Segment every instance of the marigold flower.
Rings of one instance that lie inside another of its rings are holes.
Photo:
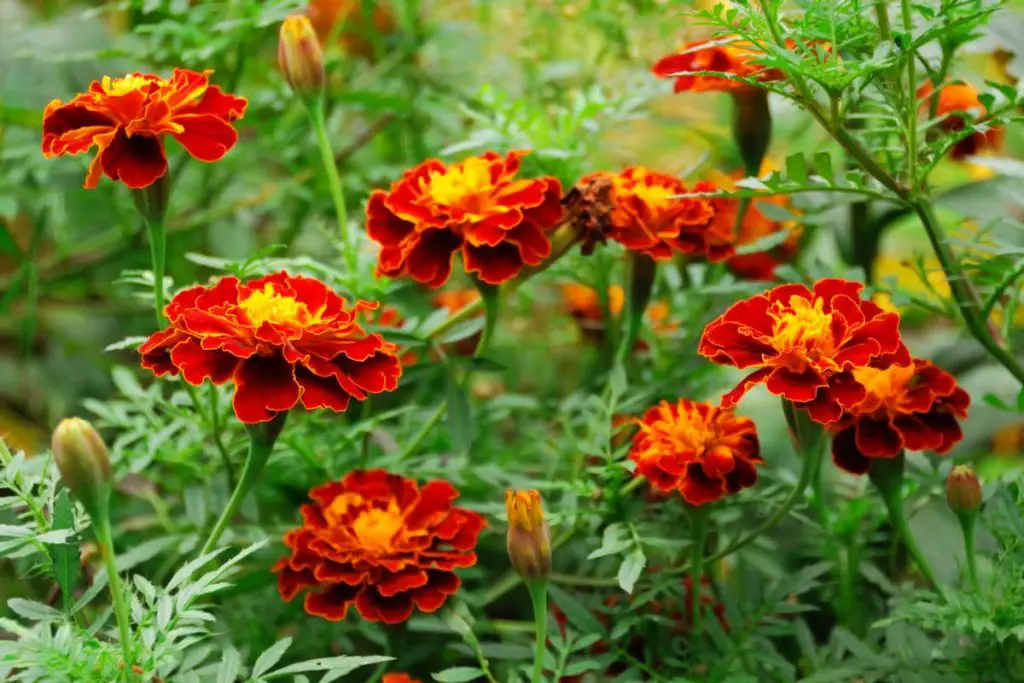
[[[953,376],[926,360],[915,359],[907,364],[891,364],[884,368],[856,367],[852,372],[857,384],[865,388],[865,398],[846,411],[842,417],[832,428],[834,435],[832,449],[834,460],[839,467],[852,473],[863,474],[869,470],[871,458],[894,458],[905,450],[931,450],[939,454],[947,452],[964,437],[958,420],[966,417],[971,398],[957,383]]]
[[[59,423],[52,436],[51,445],[54,460],[65,486],[82,502],[89,514],[95,517],[105,513],[111,490],[112,472],[108,450],[102,438],[88,421],[78,418],[66,418]]]
[[[408,171],[387,191],[377,190],[371,194],[367,207],[367,230],[370,237],[381,245],[377,274],[392,277],[406,275],[431,287],[440,287],[450,278],[454,253],[461,252],[465,270],[488,284],[500,284],[516,276],[525,265],[537,266],[552,252],[548,234],[562,219],[561,186],[557,178],[516,179],[523,151],[511,151],[504,158],[493,152],[450,165],[437,160],[429,160]]]
[[[406,319],[396,307],[385,304],[381,304],[377,309],[365,311],[364,316],[365,323],[380,330],[401,330]],[[406,367],[416,364],[419,360],[419,355],[416,350],[408,350],[400,356],[401,364]]]
[[[675,403],[664,401],[650,408],[637,423],[639,430],[634,437],[630,457],[636,464],[636,473],[645,477],[658,489],[665,492],[678,491],[687,503],[700,505],[718,500],[728,493],[735,493],[756,483],[757,473],[755,466],[763,464],[755,425],[750,419],[735,415],[732,410],[708,403],[682,399]]]
[[[433,297],[433,302],[436,307],[447,309],[449,315],[452,315],[459,311],[463,308],[479,299],[479,293],[476,289],[470,288],[454,288],[439,292]]]
[[[604,330],[604,317],[598,292],[594,289],[581,284],[571,282],[560,285],[565,309],[577,323],[583,336],[595,343],[599,343],[603,338]],[[678,324],[671,319],[671,310],[667,302],[657,301],[649,305],[644,313],[651,330],[657,333],[669,333],[678,329]],[[625,294],[622,286],[614,285],[608,288],[608,301],[609,313],[613,316],[618,316],[622,313],[625,302]],[[638,346],[642,346],[644,341],[638,340]]]
[[[736,303],[706,327],[698,347],[699,353],[717,364],[757,369],[723,397],[723,406],[732,407],[755,384],[764,383],[769,391],[807,410],[813,420],[825,424],[833,423],[865,399],[867,390],[855,379],[853,369],[882,362],[909,362],[909,354],[900,337],[898,313],[884,311],[877,305],[860,297],[864,284],[829,278],[817,281],[812,291],[801,284],[786,284]]]
[[[318,97],[323,91],[325,79],[324,57],[318,39],[309,19],[303,15],[291,15],[282,22],[280,29],[278,52],[278,63],[280,69],[294,92],[303,97]]]
[[[545,519],[539,492],[534,489],[524,491],[507,489],[505,502],[508,522],[507,539],[507,551],[512,564],[518,574],[528,580],[543,579],[549,575],[552,567],[551,546],[549,527]]]
[[[751,44],[732,36],[718,39],[695,41],[687,44],[679,51],[659,59],[652,68],[652,73],[659,78],[674,78],[674,92],[739,92],[756,88],[746,83],[720,76],[696,74],[691,72],[712,71],[750,79],[764,72],[764,68],[752,62],[765,55],[752,48]]]
[[[369,37],[375,33],[382,37],[390,36],[396,30],[396,21],[392,10],[386,3],[379,0],[373,3],[372,13],[368,22],[363,6],[366,0],[310,0],[307,13],[321,44],[325,45],[332,35],[336,34],[338,43],[346,53],[368,58],[374,57],[374,41]]]
[[[589,211],[587,223],[600,231],[600,236],[582,236],[584,242],[612,238],[628,249],[648,255],[657,260],[668,260],[675,251],[720,262],[734,253],[731,225],[728,229],[713,220],[717,209],[717,201],[705,198],[675,198],[679,195],[694,192],[713,192],[716,188],[708,182],[698,182],[691,192],[679,178],[640,167],[632,167],[620,173],[597,172],[581,178],[577,187],[584,188],[584,196],[594,186],[612,186],[602,213]]]
[[[987,109],[980,100],[978,91],[971,85],[966,83],[950,83],[940,87],[935,112],[936,117],[945,117],[940,123],[942,130],[948,133],[957,133],[964,130],[970,121],[988,114]],[[1005,130],[999,126],[993,126],[984,131],[978,131],[955,143],[950,153],[950,157],[957,160],[976,155],[984,150],[1001,148]],[[929,82],[917,90],[921,111],[926,114],[930,113],[934,89]],[[964,113],[970,116],[965,118]]]
[[[78,95],[68,103],[55,99],[48,104],[43,115],[42,153],[48,158],[68,154],[79,154],[96,147],[97,151],[89,166],[84,186],[91,189],[97,187],[101,173],[134,189],[146,187],[167,173],[167,165],[163,137],[169,135],[175,138],[192,157],[207,163],[221,159],[237,141],[238,134],[231,123],[243,117],[247,104],[247,99],[225,93],[209,83],[210,69],[202,73],[176,68],[170,80],[137,72],[124,77],[92,82],[87,92]]]
[[[415,679],[404,673],[387,673],[383,675],[381,683],[422,683],[421,679]]]
[[[308,494],[314,502],[300,507],[304,525],[285,534],[284,543],[292,552],[274,565],[281,597],[289,602],[305,589],[314,589],[303,598],[306,613],[333,621],[341,621],[352,604],[365,620],[396,624],[407,620],[415,609],[424,612],[436,612],[461,584],[454,570],[473,566],[477,559],[474,551],[479,533],[487,525],[480,514],[451,505],[459,493],[449,482],[434,480],[420,487],[415,481],[377,469],[352,471],[341,480],[316,487]]]
[[[338,412],[346,410],[351,400],[364,400],[368,395],[395,390],[402,369],[393,344],[386,343],[379,334],[367,334],[359,325],[358,316],[377,307],[375,303],[360,301],[351,307],[329,287],[316,279],[280,272],[245,283],[233,277],[222,278],[212,287],[198,286],[178,292],[164,310],[171,325],[151,336],[140,348],[143,366],[158,376],[181,374],[187,383],[200,386],[206,378],[219,385],[230,380],[235,386],[233,405],[237,419],[249,424],[269,421],[300,403],[307,410],[325,408]]]

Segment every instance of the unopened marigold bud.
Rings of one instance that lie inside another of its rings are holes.
[[[550,536],[548,525],[544,518],[540,495],[536,490],[520,491],[509,489],[506,494],[506,508],[508,521],[507,548],[512,565],[523,578],[529,580],[538,580],[546,578],[550,573],[552,564]]]
[[[52,436],[52,452],[63,482],[75,497],[82,502],[89,514],[94,517],[105,513],[110,494],[112,473],[107,448],[100,436],[90,423],[79,418],[68,418],[59,423]]]
[[[325,81],[324,58],[317,36],[308,18],[302,15],[291,15],[284,20],[280,28],[278,58],[280,69],[294,92],[303,97],[318,97],[322,93]]]
[[[983,494],[981,485],[971,466],[961,465],[952,468],[947,476],[946,487],[946,498],[949,506],[957,515],[974,514],[981,509],[983,501]]]

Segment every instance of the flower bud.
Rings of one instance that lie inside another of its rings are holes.
[[[102,439],[90,423],[79,418],[68,418],[59,423],[52,436],[52,452],[63,482],[74,496],[83,504],[90,515],[94,517],[105,515],[110,493],[112,473],[107,449]]]
[[[324,61],[323,54],[316,34],[308,18],[302,15],[293,15],[286,18],[281,25],[279,40],[278,60],[280,69],[294,92],[304,98],[319,97],[323,90],[325,80]]]
[[[952,467],[947,477],[946,486],[946,497],[949,507],[958,515],[972,515],[981,509],[983,501],[983,494],[981,485],[975,473],[971,467],[966,465]]]
[[[506,493],[506,508],[508,521],[507,550],[514,569],[525,579],[534,581],[545,579],[550,573],[552,564],[550,536],[548,525],[544,518],[540,496],[537,490],[519,491],[509,489]]]

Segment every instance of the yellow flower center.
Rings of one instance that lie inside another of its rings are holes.
[[[662,403],[659,408],[660,419],[650,425],[639,423],[642,429],[658,439],[659,446],[655,454],[659,455],[667,451],[676,452],[692,452],[699,455],[715,445],[718,439],[718,433],[713,427],[714,414],[710,415],[708,422],[695,410],[682,410],[678,416],[673,416],[669,403]]]
[[[808,363],[824,363],[831,366],[831,356],[835,350],[832,329],[832,314],[823,312],[824,300],[819,297],[812,302],[802,297],[792,295],[788,305],[777,301],[768,312],[770,317],[774,320],[772,344],[788,367],[797,371],[803,371]]]
[[[522,491],[509,489],[506,494],[506,512],[510,526],[526,531],[531,532],[541,527],[544,521],[541,499],[537,490]]]
[[[677,191],[667,186],[659,184],[647,184],[641,181],[631,188],[631,192],[647,205],[653,209],[663,209],[670,206]]]
[[[277,293],[271,284],[267,282],[262,290],[256,290],[245,298],[239,305],[246,314],[253,326],[258,328],[265,322],[280,324],[287,323],[302,325],[312,324],[320,320],[321,312],[311,313],[305,304],[289,296],[283,296]]]
[[[421,187],[438,205],[457,206],[470,213],[481,213],[484,208],[485,199],[492,187],[492,182],[490,169],[491,163],[486,159],[474,157],[452,166],[442,172],[432,172],[428,179],[421,181]]]
[[[386,509],[370,509],[360,514],[352,524],[352,528],[363,549],[373,554],[386,554],[393,549],[395,536],[403,529],[404,519],[396,503],[391,501]]]
[[[102,88],[106,94],[110,95],[119,96],[128,94],[134,91],[140,90],[152,84],[156,84],[161,87],[166,85],[166,81],[162,79],[158,79],[154,80],[146,77],[134,75],[126,75],[125,77],[112,79],[108,76],[104,76],[101,82]]]
[[[911,364],[906,366],[893,365],[885,369],[879,369],[868,367],[858,367],[853,370],[854,377],[865,389],[869,396],[877,400],[881,405],[896,408],[906,393],[908,386],[915,376],[915,366]]]

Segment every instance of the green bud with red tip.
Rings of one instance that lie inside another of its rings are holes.
[[[947,476],[946,485],[946,497],[948,505],[958,516],[975,514],[981,509],[983,502],[983,491],[977,476],[971,467],[966,465],[959,465],[952,468]]]
[[[52,453],[62,480],[72,494],[79,500],[93,519],[106,516],[111,491],[112,473],[107,447],[98,433],[90,423],[79,418],[69,418],[62,421],[52,434]]]

